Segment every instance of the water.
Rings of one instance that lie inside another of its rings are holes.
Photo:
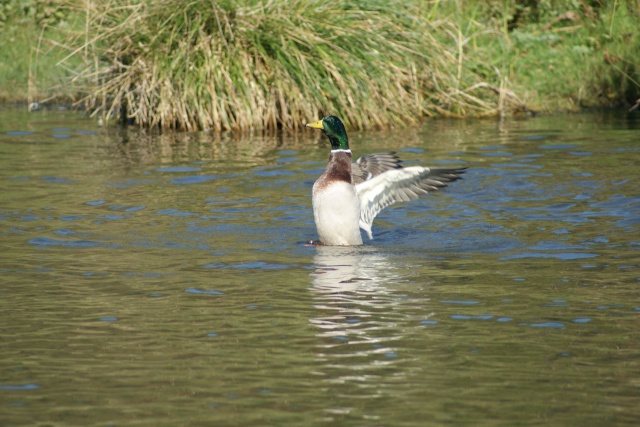
[[[0,426],[45,425],[112,426],[133,425],[297,426],[550,425],[637,425],[640,415],[640,253],[639,116],[614,113],[540,117],[525,120],[464,122],[438,121],[407,130],[350,133],[351,145],[356,155],[395,149],[410,164],[470,166],[465,180],[421,201],[388,208],[374,221],[374,240],[359,248],[310,247],[302,243],[316,237],[310,205],[310,188],[326,162],[328,146],[317,132],[271,137],[198,134],[155,136],[132,130],[104,130],[76,113],[49,111],[34,113],[0,109],[0,273]]]

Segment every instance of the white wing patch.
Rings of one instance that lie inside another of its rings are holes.
[[[368,233],[368,238],[372,239],[371,225],[376,215],[383,209],[397,202],[413,200],[430,192],[446,186],[444,182],[440,181],[437,175],[430,179],[431,169],[426,167],[415,166],[405,168],[389,170],[355,186],[356,192],[360,200],[361,205],[359,226]]]

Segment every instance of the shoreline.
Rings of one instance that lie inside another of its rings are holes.
[[[342,116],[355,129],[407,126],[431,117],[469,118],[572,113],[593,108],[637,109],[640,96],[640,64],[637,57],[640,41],[636,23],[640,13],[631,3],[591,6],[560,1],[555,10],[541,5],[526,10],[516,2],[488,2],[485,6],[457,8],[445,3],[428,10],[418,2],[391,3],[375,10],[352,8],[354,14],[369,20],[366,26],[344,17],[328,3],[324,14],[317,14],[303,2],[295,2],[285,17],[262,7],[246,17],[238,11],[252,7],[250,2],[236,9],[194,10],[197,4],[185,6],[179,19],[159,6],[134,18],[145,25],[129,26],[130,13],[108,16],[122,27],[121,33],[85,20],[90,14],[94,19],[110,12],[108,2],[75,0],[60,10],[53,9],[27,16],[7,18],[0,36],[0,44],[9,47],[0,53],[0,104],[54,104],[95,111],[113,124],[123,112],[140,126],[182,130],[230,130],[272,128],[296,129],[298,123],[330,112]],[[225,17],[236,32],[223,37],[208,30],[200,12]],[[332,40],[323,32],[328,24],[341,26],[345,34]],[[86,42],[88,28],[102,44]],[[190,36],[181,32],[185,24],[195,28]],[[177,47],[166,43],[164,38],[181,41]],[[154,43],[144,44],[149,37],[160,32]],[[278,42],[268,40],[269,31],[279,37]],[[415,12],[415,19],[408,19],[402,12]],[[122,42],[129,37],[140,41],[135,44]],[[228,50],[208,51],[224,44]],[[260,31],[248,30],[259,24],[265,27]],[[310,27],[308,31],[299,30],[301,22]],[[384,32],[394,27],[400,34]],[[186,61],[172,60],[184,56]]]

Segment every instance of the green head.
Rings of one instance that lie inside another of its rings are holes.
[[[329,139],[331,144],[332,150],[349,150],[348,139],[345,128],[341,120],[335,116],[327,116],[317,122],[306,124],[307,127],[321,129]]]

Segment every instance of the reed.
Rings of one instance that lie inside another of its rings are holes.
[[[56,102],[82,99],[77,103],[108,122],[118,119],[151,128],[197,130],[295,129],[326,114],[341,115],[351,128],[389,127],[409,124],[431,116],[471,117],[508,115],[521,111],[573,111],[588,107],[640,105],[640,31],[640,0],[591,1],[559,0],[532,1],[394,0],[122,0],[6,0],[0,8],[0,70],[0,99]]]
[[[341,116],[354,128],[383,127],[410,123],[426,116],[476,116],[500,114],[523,105],[509,89],[508,81],[491,65],[468,55],[469,46],[476,38],[498,36],[493,29],[477,24],[461,27],[448,18],[435,18],[436,1],[432,6],[419,1],[328,1],[324,0],[214,1],[194,0],[178,4],[172,1],[87,0],[84,6],[89,17],[86,32],[76,38],[73,56],[82,55],[86,66],[78,72],[74,82],[88,84],[84,105],[112,119],[125,110],[128,118],[143,126],[189,130],[293,129],[329,113]]]

